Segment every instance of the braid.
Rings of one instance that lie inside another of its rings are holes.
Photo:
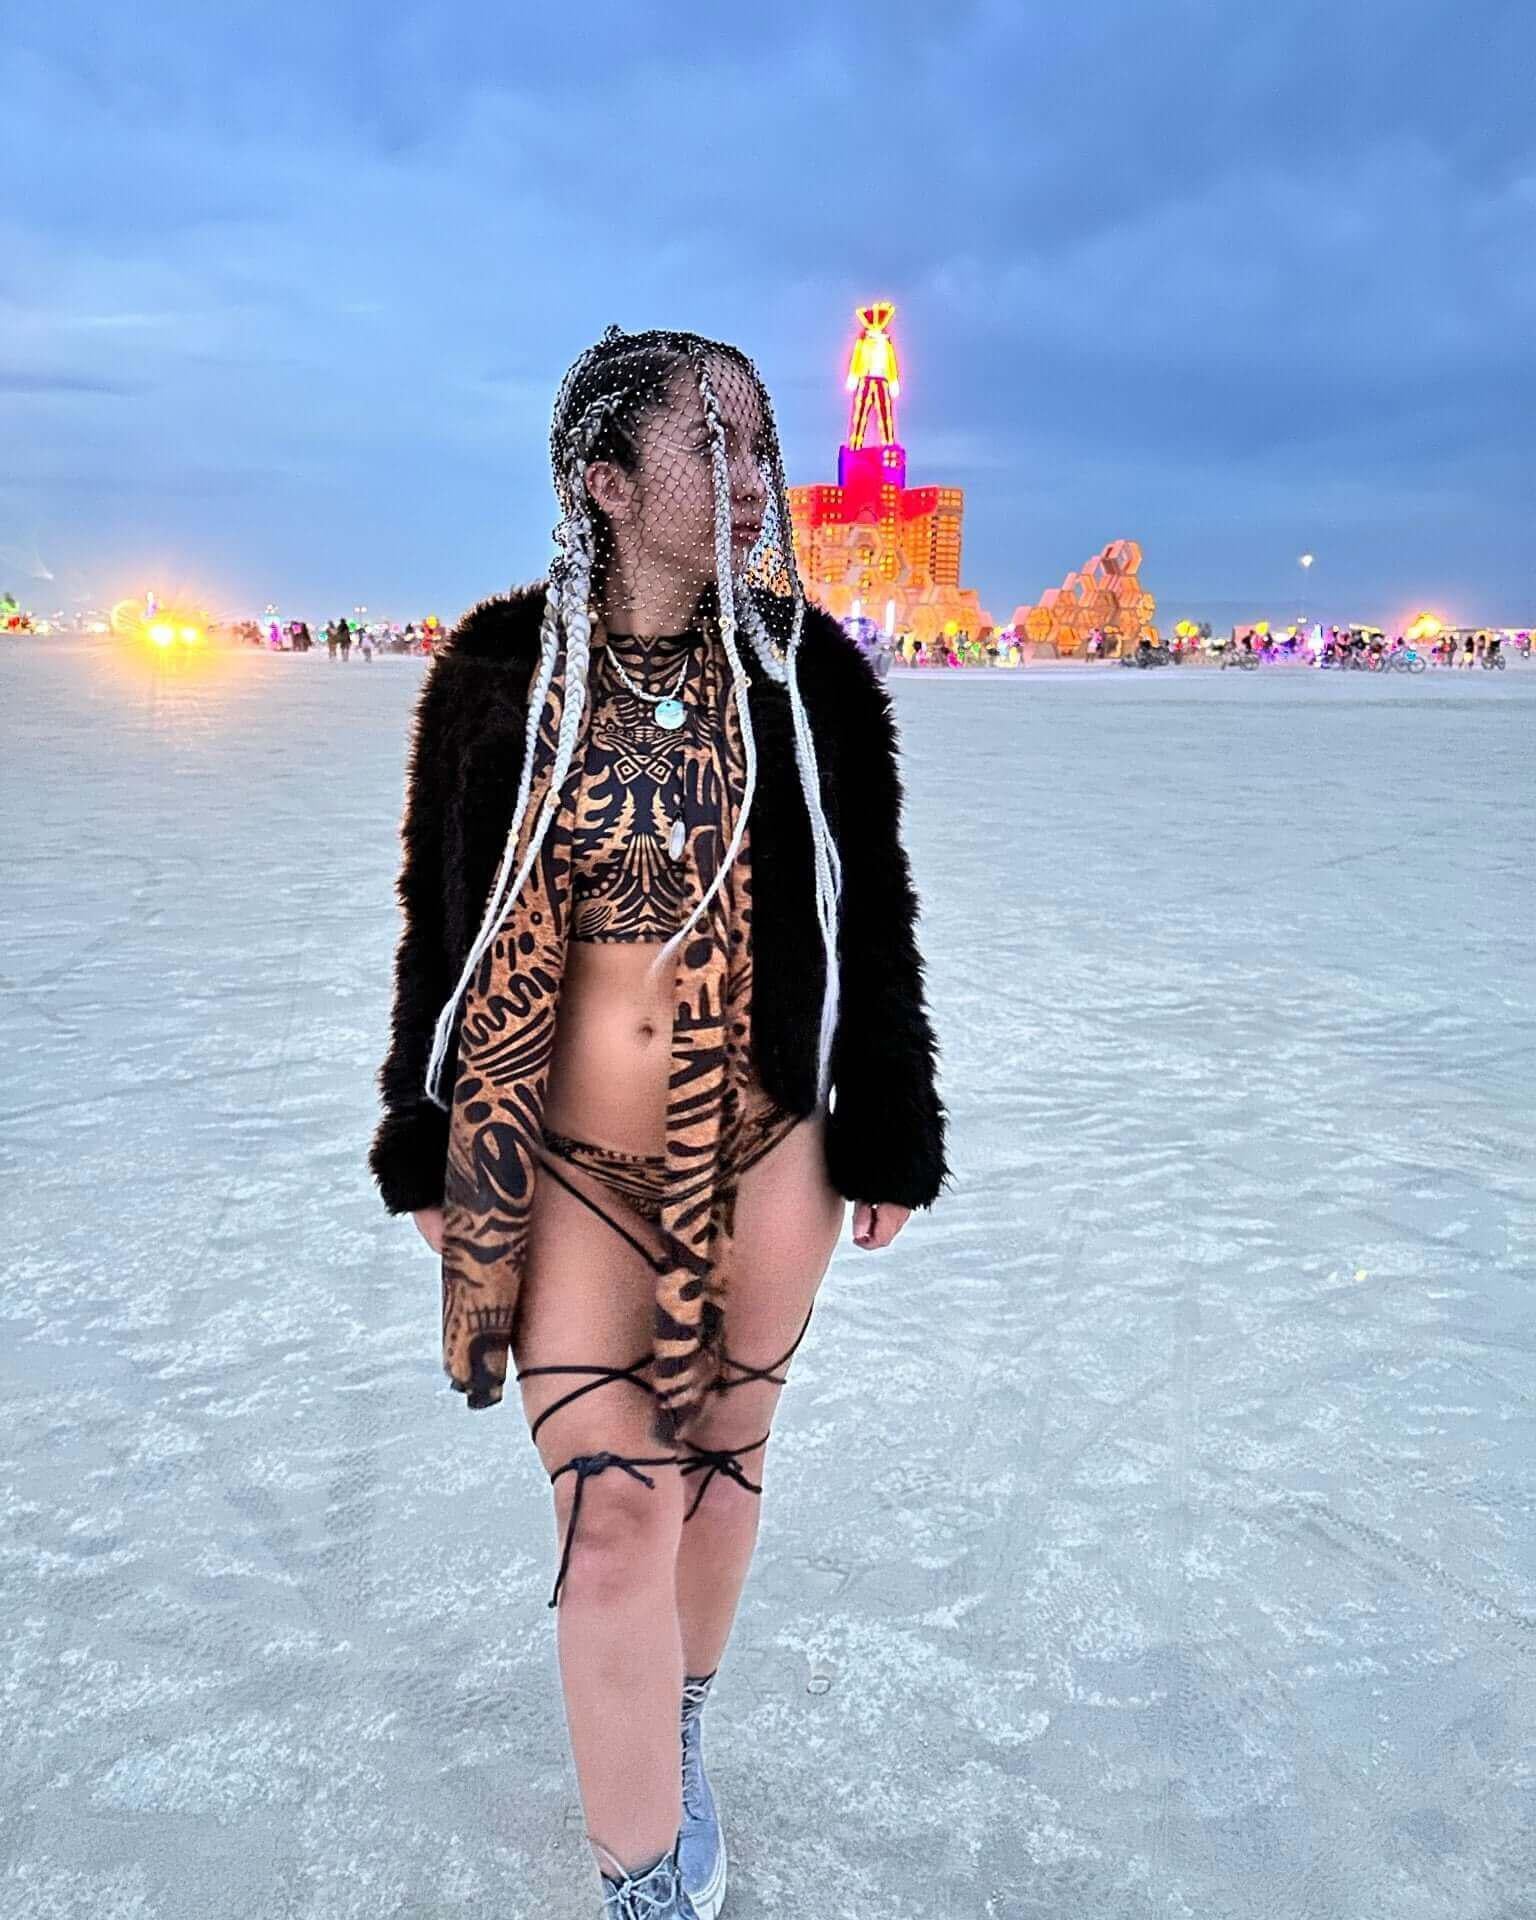
[[[842,863],[836,841],[824,814],[815,742],[798,680],[798,658],[802,642],[806,599],[795,556],[779,438],[769,395],[760,380],[756,382],[757,398],[769,431],[771,491],[769,505],[776,521],[777,547],[785,567],[793,610],[791,630],[782,661],[775,653],[756,597],[749,592],[746,622],[755,648],[771,677],[787,686],[802,791],[810,822],[816,882],[816,908],[827,964],[818,1043],[818,1104],[825,1104],[830,1087],[831,1054],[838,1021],[840,1000],[838,949],[842,888]]]
[[[825,983],[818,1040],[817,1105],[824,1106],[829,1095],[831,1056],[839,1012],[838,932],[841,892],[841,860],[822,806],[814,741],[794,670],[803,631],[804,602],[791,556],[789,561],[795,606],[790,642],[782,660],[775,651],[755,596],[748,584],[741,599],[741,622],[758,657],[770,677],[788,687],[801,786],[811,823],[816,882],[816,911],[826,960]],[[665,965],[701,916],[740,852],[756,790],[758,757],[749,699],[749,682],[737,645],[737,607],[731,537],[728,461],[718,403],[703,354],[693,355],[711,447],[715,501],[715,542],[717,594],[722,640],[731,666],[746,763],[745,786],[732,839],[708,889],[678,931],[662,947],[650,969],[653,975]],[[784,527],[782,467],[776,457],[773,463],[774,511]],[[766,396],[757,382],[760,400],[766,405]]]
[[[425,1082],[426,1096],[445,1111],[449,1103],[441,1097],[440,1078],[463,994],[522,885],[550,817],[547,806],[530,855],[509,890],[506,882],[529,803],[536,744],[545,700],[553,680],[559,644],[562,568],[552,566],[541,624],[539,668],[530,692],[524,740],[523,760],[516,803],[501,862],[479,930],[453,992],[439,1015]]]
[[[818,1054],[818,1099],[824,1103],[829,1092],[831,1055],[838,1023],[840,1004],[840,974],[838,951],[843,882],[841,854],[822,807],[814,739],[798,681],[797,669],[806,601],[794,545],[780,441],[770,397],[759,382],[759,398],[771,430],[772,506],[779,525],[780,545],[795,611],[787,654],[787,679],[804,797],[810,817],[817,865],[818,903],[827,969]]]
[[[549,801],[550,814],[556,809],[572,760],[588,696],[592,625],[590,600],[596,553],[595,534],[587,502],[584,467],[611,415],[622,405],[622,395],[612,394],[591,401],[573,427],[567,441],[566,489],[572,504],[567,516],[569,577],[563,602],[566,643],[566,697],[562,714]]]
[[[714,537],[718,607],[721,637],[732,671],[733,693],[742,725],[746,767],[745,787],[731,840],[708,887],[677,931],[664,943],[651,964],[649,974],[654,978],[670,961],[724,882],[744,840],[750,806],[756,789],[757,753],[748,697],[748,677],[736,643],[736,624],[728,466],[723,425],[703,355],[692,355],[710,438],[714,487]]]
[[[571,764],[588,693],[592,622],[589,602],[594,555],[593,534],[590,518],[584,509],[578,509],[572,524],[570,585],[563,606],[566,641],[565,701],[562,713],[549,797],[550,814],[556,809]]]
[[[591,623],[588,601],[594,555],[591,522],[584,503],[583,455],[605,423],[607,409],[596,403],[583,414],[581,435],[572,434],[556,471],[565,482],[561,495],[571,503],[555,534],[561,550],[550,570],[540,631],[540,665],[529,699],[518,795],[502,858],[483,920],[453,993],[439,1015],[424,1088],[429,1099],[446,1109],[439,1083],[462,996],[531,871],[558,808],[587,697]],[[566,643],[566,693],[552,778],[527,854],[510,887],[507,880],[529,804],[538,732],[558,661],[562,632]]]

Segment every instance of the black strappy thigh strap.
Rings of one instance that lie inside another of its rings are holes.
[[[761,1497],[762,1487],[746,1478],[739,1456],[763,1448],[771,1436],[771,1430],[758,1441],[744,1446],[727,1449],[710,1449],[696,1446],[684,1436],[677,1441],[692,1457],[681,1466],[683,1477],[707,1468],[697,1494],[684,1517],[684,1524],[694,1516],[710,1483],[717,1473],[723,1473],[747,1491]],[[716,1381],[714,1391],[723,1393],[758,1379],[784,1387],[788,1381],[775,1370],[785,1367],[803,1341],[814,1312],[814,1301],[795,1342],[785,1355],[765,1368],[750,1368],[722,1353],[721,1363],[739,1369],[742,1378]]]

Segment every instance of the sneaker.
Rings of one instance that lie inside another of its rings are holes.
[[[697,1912],[684,1889],[679,1866],[677,1844],[645,1871],[631,1875],[626,1873],[616,1858],[598,1843],[593,1843],[620,1869],[617,1877],[602,1869],[600,1874],[603,1896],[603,1920],[700,1920]]]
[[[717,1920],[724,1902],[727,1879],[726,1849],[713,1793],[704,1770],[701,1729],[702,1711],[714,1674],[699,1679],[685,1678],[682,1702],[682,1822],[678,1850],[683,1885],[700,1920]]]

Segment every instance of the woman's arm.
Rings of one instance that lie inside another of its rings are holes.
[[[936,1090],[937,1048],[926,1005],[924,964],[917,943],[919,906],[902,837],[903,797],[896,726],[890,697],[852,641],[845,641],[836,686],[836,784],[839,845],[844,857],[839,1022],[831,1063],[835,1099],[826,1137],[829,1177],[844,1196],[914,1208],[930,1207],[950,1175],[945,1158],[946,1113]]]
[[[370,1150],[370,1165],[388,1211],[398,1215],[442,1203],[450,1116],[425,1096],[425,1079],[437,1018],[453,986],[445,912],[448,813],[457,776],[452,727],[456,662],[444,655],[432,662],[419,697],[408,759],[405,812],[400,832],[404,853],[395,888],[404,921],[395,954],[390,1050],[377,1076],[385,1110]],[[441,1084],[453,1086],[450,1061]]]

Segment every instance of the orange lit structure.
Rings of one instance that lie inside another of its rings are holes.
[[[944,632],[977,635],[993,625],[974,591],[960,586],[964,492],[957,487],[907,487],[905,449],[896,438],[896,399],[900,391],[899,362],[888,330],[896,308],[882,300],[857,309],[860,332],[850,356],[846,386],[851,397],[848,438],[840,449],[837,484],[793,487],[787,490],[798,566],[809,593],[841,620],[861,611],[888,630],[931,641]]]
[[[1127,653],[1144,637],[1155,642],[1159,636],[1152,623],[1156,606],[1154,597],[1142,587],[1139,577],[1143,551],[1136,541],[1120,540],[1111,542],[1079,571],[1068,574],[1060,587],[1046,590],[1037,605],[1016,608],[1012,623],[1014,630],[1036,644],[1052,647],[1060,658],[1080,653],[1091,634],[1098,632],[1114,643],[1112,651]]]

